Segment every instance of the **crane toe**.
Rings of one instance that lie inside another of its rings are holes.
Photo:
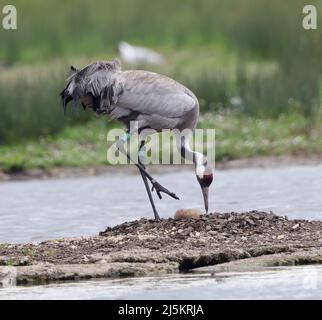
[[[153,181],[152,183],[152,187],[151,191],[153,191],[155,190],[159,198],[162,199],[162,197],[161,192],[162,192],[169,195],[171,197],[177,200],[180,200],[178,196],[174,193],[170,191],[157,182],[158,181]]]

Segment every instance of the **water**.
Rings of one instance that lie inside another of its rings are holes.
[[[229,272],[214,274],[208,273],[163,275],[165,276],[154,277],[102,280],[95,280],[71,283],[53,284],[43,286],[21,287],[13,287],[0,290],[0,299],[124,299],[167,299],[171,300],[182,299],[294,299],[322,299],[322,266],[307,266],[303,267],[273,268],[267,271],[255,272],[229,273]]]
[[[95,235],[106,227],[142,217],[152,218],[153,214],[140,176],[126,173],[111,173],[96,177],[86,177],[60,180],[5,182],[0,184],[0,243],[7,242],[31,242],[68,236]],[[291,218],[322,219],[322,166],[303,166],[298,167],[267,169],[248,169],[221,171],[216,170],[214,186],[210,192],[210,211],[228,212],[232,211],[263,210],[267,211],[271,210],[278,214],[285,215]],[[157,179],[180,197],[181,201],[175,200],[164,195],[163,200],[156,199],[157,207],[161,216],[166,217],[172,216],[178,208],[203,207],[201,191],[192,170],[182,171],[156,175]]]
[[[60,180],[8,182],[0,183],[0,242],[31,242],[67,236],[94,235],[108,226],[143,217],[153,217],[140,176],[125,173],[111,173],[96,177],[86,177]],[[25,299],[50,298],[121,299],[132,298],[171,299],[260,298],[322,298],[322,285],[313,279],[313,288],[306,289],[304,283],[312,281],[304,278],[311,274],[321,279],[322,273],[321,267],[309,267],[285,268],[259,272],[223,273],[214,276],[209,273],[185,274],[147,278],[138,278],[92,281],[74,283],[54,284],[47,286],[8,288],[0,290],[0,298]],[[214,186],[210,194],[210,211],[228,212],[233,211],[241,212],[254,209],[274,212],[291,218],[322,219],[322,165],[318,166],[297,166],[285,168],[263,169],[240,169],[225,171],[216,170]],[[200,189],[192,170],[155,175],[156,179],[180,197],[180,202],[164,196],[163,200],[156,200],[160,215],[169,218],[178,208],[202,207],[202,198]]]

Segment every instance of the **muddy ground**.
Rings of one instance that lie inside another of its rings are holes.
[[[34,244],[0,244],[0,280],[5,274],[14,270],[18,284],[31,283],[43,283],[59,280],[72,280],[105,277],[144,275],[154,273],[177,272],[205,266],[221,264],[236,260],[280,254],[274,264],[299,264],[318,263],[322,262],[322,221],[292,220],[270,213],[254,211],[240,214],[232,213],[202,215],[196,219],[191,218],[179,219],[163,219],[159,222],[145,219],[129,222],[107,229],[96,236],[52,240]]]

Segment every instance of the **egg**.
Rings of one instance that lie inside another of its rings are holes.
[[[185,219],[190,218],[195,219],[199,219],[202,214],[203,214],[201,210],[192,208],[188,208],[190,209],[180,209],[175,212],[174,219]]]

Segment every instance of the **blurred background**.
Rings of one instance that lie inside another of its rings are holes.
[[[216,161],[264,155],[313,155],[322,153],[321,102],[322,41],[322,1],[310,1],[318,10],[318,30],[304,30],[302,26],[304,15],[302,11],[307,2],[302,0],[271,1],[259,0],[208,0],[162,1],[140,0],[73,0],[67,1],[15,0],[10,3],[16,6],[18,14],[18,30],[0,32],[0,171],[15,172],[33,168],[48,168],[58,166],[86,166],[106,163],[106,134],[108,129],[120,125],[103,118],[96,118],[92,112],[85,112],[77,106],[70,107],[65,117],[57,94],[62,90],[71,64],[79,68],[98,59],[110,60],[119,55],[123,63],[123,69],[143,68],[168,75],[188,86],[199,97],[202,115],[198,127],[216,128]],[[131,46],[124,50],[135,50],[137,46],[151,49],[159,54],[159,60],[130,59],[120,45],[121,40]]]

